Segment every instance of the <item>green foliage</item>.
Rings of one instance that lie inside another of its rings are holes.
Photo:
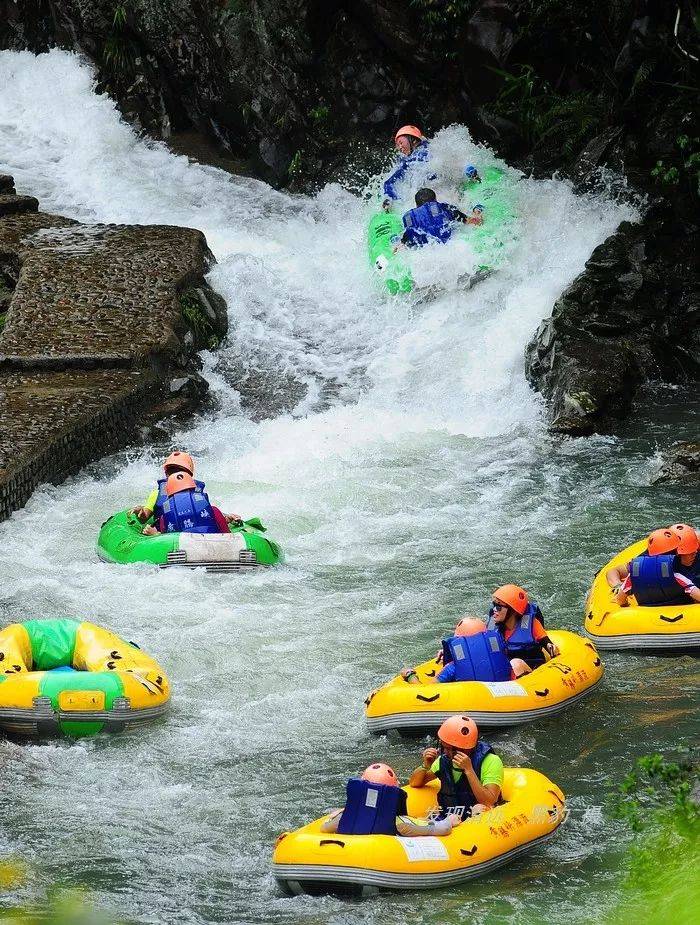
[[[127,20],[129,0],[125,0],[117,5],[114,10],[111,29],[105,40],[102,52],[102,57],[105,64],[111,71],[116,72],[133,73],[137,54],[137,47],[128,34]]]
[[[297,177],[301,174],[303,168],[302,161],[302,154],[300,150],[297,149],[288,168],[288,175],[291,180]]]
[[[534,151],[546,145],[559,145],[566,156],[571,156],[598,127],[605,112],[605,105],[601,96],[584,92],[566,95],[556,93],[545,79],[541,79],[531,65],[519,65],[514,74],[494,69],[504,80],[504,85],[492,106],[493,111],[515,123],[528,149]]]
[[[457,52],[453,46],[475,4],[473,0],[410,0],[410,5],[416,14],[421,35],[422,43],[429,47],[440,48],[443,57],[452,60],[457,57]]]
[[[676,139],[677,153],[667,161],[659,158],[651,172],[652,178],[662,185],[676,186],[684,182],[688,183],[696,195],[700,196],[700,137],[691,137],[686,134],[680,134]]]
[[[113,19],[113,27],[117,29],[121,29],[125,26],[127,18],[127,10],[125,5],[122,2],[115,7]]]
[[[683,754],[676,760],[668,760],[657,753],[639,759],[634,768],[619,785],[615,800],[614,815],[628,823],[637,836],[627,855],[626,876],[622,884],[620,902],[605,920],[610,925],[637,925],[640,921],[648,925],[690,925],[697,920],[697,910],[700,906],[700,878],[696,875],[700,858],[700,807],[693,795],[693,786],[697,787],[700,769],[697,762]]]
[[[205,313],[197,297],[190,292],[185,292],[180,297],[182,315],[188,327],[193,332],[196,348],[214,350],[219,346],[220,340],[211,321]]]
[[[653,810],[669,805],[679,810],[684,818],[700,823],[700,809],[690,798],[693,783],[698,777],[698,764],[685,755],[677,761],[667,761],[661,754],[653,754],[639,758],[632,772],[627,774],[618,788],[612,812],[616,817],[627,821],[634,832],[641,832]]]
[[[309,110],[309,116],[313,122],[317,125],[325,126],[329,119],[330,112],[328,107],[324,105],[319,105]]]

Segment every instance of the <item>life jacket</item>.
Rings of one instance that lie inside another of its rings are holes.
[[[163,505],[163,519],[166,532],[209,533],[216,533],[220,532],[216,524],[214,512],[206,493],[195,490],[183,490],[166,499]]]
[[[401,157],[400,161],[397,167],[383,184],[384,196],[396,201],[399,197],[396,187],[397,184],[404,180],[407,173],[412,166],[418,163],[427,162],[430,158],[428,142],[424,141],[417,146],[411,154]],[[427,177],[428,182],[437,179],[434,173]]]
[[[440,789],[438,793],[438,802],[443,814],[452,808],[459,807],[472,808],[478,801],[472,790],[466,775],[463,772],[455,782],[453,775],[454,766],[451,760],[444,754],[440,756],[437,776],[440,781]],[[480,738],[473,752],[470,756],[475,775],[480,778],[480,773],[483,762],[487,755],[493,751],[490,745]]]
[[[153,511],[156,519],[163,515],[163,505],[167,499],[167,495],[165,491],[165,486],[167,479],[163,478],[164,479],[158,479],[158,494]],[[195,479],[195,481],[198,491],[206,495],[205,488],[205,483]]]
[[[510,637],[505,640],[505,631],[495,621],[491,611],[487,625],[487,629],[496,629],[503,637],[507,653],[509,658],[517,657],[522,659],[532,668],[538,667],[546,662],[541,643],[535,640],[533,632],[533,620],[538,619],[544,626],[544,620],[539,606],[533,600],[528,606],[523,616],[518,618],[518,624]]]
[[[443,640],[443,664],[454,663],[455,669],[455,681],[506,681],[511,679],[511,668],[503,636],[496,630],[490,630],[468,637],[454,637]]]
[[[337,832],[341,834],[364,835],[376,834],[397,835],[395,820],[397,815],[403,815],[407,813],[406,792],[398,787],[371,783],[358,778],[352,778],[347,782],[346,795],[346,803],[338,824]]]
[[[453,218],[446,205],[436,201],[431,201],[413,209],[404,214],[403,223],[406,230],[406,240],[409,245],[420,246],[426,245],[431,237],[443,243],[447,242],[451,236]]]
[[[679,564],[676,556],[672,554],[652,556],[639,556],[631,561],[630,568],[631,590],[640,606],[657,606],[673,604],[683,604],[688,601],[688,597],[683,591],[674,578],[674,571],[679,571],[688,574]],[[690,568],[698,571],[698,566],[694,563]]]

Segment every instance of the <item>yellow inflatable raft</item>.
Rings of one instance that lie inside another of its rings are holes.
[[[365,894],[381,889],[428,889],[453,885],[489,872],[550,839],[565,817],[564,795],[559,788],[539,772],[529,769],[505,768],[503,790],[504,804],[459,825],[447,836],[406,837],[383,835],[346,835],[321,833],[320,827],[325,816],[293,832],[280,834],[273,856],[273,875],[284,891],[295,894],[337,889],[352,889]],[[409,814],[414,817],[426,817],[436,806],[439,783],[435,781],[422,788],[406,787]]]
[[[158,664],[135,645],[94,624],[67,619],[51,619],[12,624],[0,631],[0,728],[15,735],[36,736],[63,734],[71,736],[88,736],[104,731],[119,731],[156,718],[166,710],[170,695],[168,679]]]
[[[366,718],[369,729],[378,733],[393,729],[435,729],[449,716],[460,713],[468,713],[480,727],[504,726],[525,723],[554,714],[570,706],[592,691],[602,678],[603,666],[594,646],[581,636],[564,630],[552,630],[547,633],[560,651],[560,655],[516,681],[494,682],[463,681],[438,684],[431,682],[443,667],[434,659],[415,668],[422,683],[410,685],[399,675],[372,693],[366,700]]]
[[[639,606],[631,595],[629,606],[621,607],[617,604],[612,590],[606,580],[606,572],[612,567],[627,563],[646,550],[646,540],[641,540],[622,551],[609,562],[597,573],[586,601],[585,630],[590,637],[600,649],[620,649],[687,650],[700,648],[700,604],[695,604],[689,599],[688,604],[663,606]]]

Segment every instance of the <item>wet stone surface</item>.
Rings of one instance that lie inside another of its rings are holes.
[[[163,416],[194,410],[206,393],[206,382],[199,376],[196,349],[216,344],[227,332],[226,305],[203,279],[213,260],[201,231],[171,226],[84,226],[66,218],[38,212],[35,198],[15,195],[11,177],[0,178],[0,276],[3,281],[5,323],[0,332],[0,520],[25,503],[38,483],[59,481],[135,437],[141,424]],[[203,325],[208,343],[201,343]]]

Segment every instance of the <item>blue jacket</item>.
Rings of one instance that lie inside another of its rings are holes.
[[[440,789],[438,793],[438,803],[443,814],[456,807],[462,807],[471,808],[478,802],[471,788],[466,774],[462,773],[456,782],[453,775],[454,767],[452,761],[444,755],[440,755],[437,777],[440,781]],[[480,738],[471,757],[471,762],[476,776],[480,778],[480,773],[483,762],[487,755],[493,751],[490,745]]]
[[[357,778],[353,778],[348,781],[346,792],[346,803],[337,828],[338,834],[368,835],[373,834],[397,835],[395,820],[397,815],[405,815],[407,811],[406,792],[398,787],[375,784]]]
[[[163,506],[168,497],[165,490],[166,478],[158,479],[158,494],[154,509],[153,510],[156,521],[163,513]],[[205,483],[199,480],[195,480],[198,491],[206,494],[205,489]]]
[[[411,154],[402,157],[398,166],[384,183],[383,188],[385,197],[397,201],[399,197],[396,191],[396,185],[404,180],[407,173],[412,166],[418,163],[427,162],[430,158],[428,142],[424,141],[419,144]],[[432,180],[436,177],[432,175],[427,180]]]
[[[508,658],[520,657],[533,669],[545,663],[546,659],[542,648],[543,642],[535,639],[533,629],[533,622],[535,618],[544,623],[539,606],[534,601],[529,604],[523,616],[519,618],[517,626],[513,633],[505,642]],[[491,614],[487,625],[487,629],[497,629],[503,633],[502,625],[496,624]]]
[[[473,681],[496,682],[511,680],[511,667],[502,635],[495,629],[469,637],[452,637],[443,641],[443,658],[445,666],[436,679],[440,684],[450,681]]]
[[[428,243],[431,239],[446,243],[452,235],[452,226],[454,221],[466,217],[459,209],[446,203],[432,201],[408,211],[403,217],[403,223],[406,230],[401,241],[409,247],[415,246],[420,247]]]
[[[196,490],[183,490],[167,498],[163,506],[163,518],[166,532],[209,533],[218,533],[214,512],[206,494]]]
[[[631,590],[640,606],[684,605],[689,599],[674,577],[674,572],[680,572],[696,583],[700,577],[700,556],[696,556],[695,562],[690,566],[682,566],[677,556],[671,554],[667,555],[649,556],[642,555],[632,560],[630,567]]]

